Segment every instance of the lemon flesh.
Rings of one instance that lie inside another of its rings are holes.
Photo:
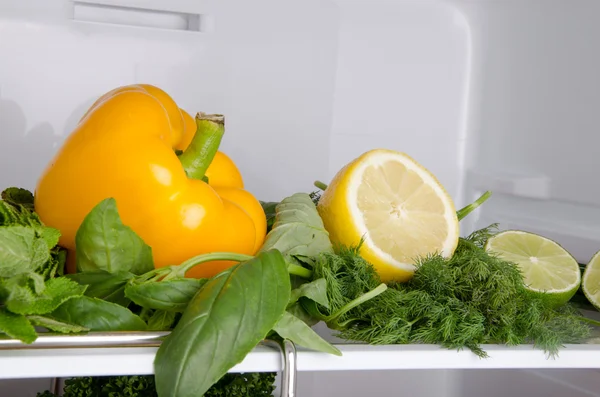
[[[553,306],[559,306],[568,302],[576,292],[581,283],[581,274],[578,263],[573,256],[557,243],[547,238],[529,232],[509,230],[497,234],[489,239],[485,246],[486,250],[497,254],[500,258],[518,265],[524,277],[525,284],[528,289]]]
[[[582,280],[582,289],[587,299],[596,309],[600,310],[600,251],[594,255],[585,268]]]
[[[405,154],[391,150],[375,149],[365,153],[347,165],[339,171],[321,197],[317,208],[334,245],[356,246],[364,238],[360,254],[372,264],[384,282],[409,280],[414,273],[416,261],[430,254],[438,254],[449,258],[454,252],[458,243],[459,232],[458,221],[453,201],[439,182],[427,169]]]

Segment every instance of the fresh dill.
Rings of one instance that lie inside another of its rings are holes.
[[[391,284],[384,288],[374,268],[360,256],[358,247],[339,247],[334,254],[323,254],[314,269],[315,278],[325,277],[328,287],[329,309],[312,307],[306,308],[312,315],[324,321],[344,339],[374,344],[403,344],[414,343],[437,344],[454,349],[468,348],[481,357],[487,357],[481,344],[501,344],[514,345],[530,343],[554,356],[563,344],[581,341],[589,335],[590,327],[583,322],[574,308],[568,305],[557,309],[547,307],[543,301],[530,294],[525,287],[522,275],[517,265],[505,261],[485,251],[482,246],[494,232],[495,224],[461,239],[454,255],[448,259],[433,254],[418,261],[414,276],[410,282]]]

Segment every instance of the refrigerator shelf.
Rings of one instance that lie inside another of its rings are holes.
[[[298,347],[296,361],[298,371],[392,370],[415,369],[482,369],[567,368],[600,368],[600,345],[594,344],[566,345],[559,353],[558,358],[549,358],[544,352],[529,345],[510,347],[495,345],[482,346],[490,357],[483,360],[467,350],[450,350],[434,345],[409,345],[375,346],[359,344],[335,344],[344,354],[340,357],[311,351]],[[78,336],[43,336],[29,346],[13,340],[0,340],[0,378],[5,379],[116,375],[141,375],[153,373],[153,361],[164,332],[141,332],[137,333],[94,333]],[[279,372],[283,369],[281,352],[276,346],[269,344],[261,344],[230,372]]]

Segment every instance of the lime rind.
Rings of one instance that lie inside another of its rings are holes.
[[[494,253],[502,259],[518,265],[524,278],[526,288],[540,298],[553,306],[560,306],[567,303],[577,291],[582,282],[581,274],[578,262],[566,249],[556,242],[548,238],[529,232],[518,230],[507,230],[497,234],[489,239],[485,246],[486,250]]]
[[[584,269],[582,280],[582,290],[585,296],[592,305],[598,310],[600,310],[600,251],[597,251],[592,257]]]

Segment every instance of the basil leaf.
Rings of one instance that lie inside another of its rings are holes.
[[[305,323],[311,327],[315,325],[321,321],[321,320],[310,315],[303,307],[300,302],[297,302],[292,305],[288,307],[287,312],[288,312]],[[314,301],[313,302],[314,305]]]
[[[68,300],[60,306],[49,317],[60,321],[85,327],[93,331],[133,331],[146,330],[147,326],[139,317],[126,308],[116,304],[85,296],[81,296]]]
[[[340,356],[342,355],[338,349],[323,339],[311,328],[304,322],[288,312],[285,312],[283,316],[275,326],[273,329],[278,335],[285,339],[289,339],[296,344],[311,349]]]
[[[124,272],[109,273],[105,271],[99,271],[95,272],[85,272],[66,275],[66,277],[88,287],[85,292],[86,296],[97,298],[124,306],[128,306],[131,301],[125,297],[124,291],[128,281],[135,277],[132,273]]]
[[[74,297],[82,295],[87,287],[79,285],[75,282],[65,278],[55,278],[47,281],[45,285],[46,287],[40,295],[33,295],[30,290],[22,288],[18,289],[10,295],[6,303],[7,309],[14,313],[27,315],[36,314],[44,314],[52,312],[64,302]]]
[[[50,258],[49,250],[44,240],[36,234],[32,228],[21,226],[4,226],[0,228],[0,277],[11,277],[36,270],[47,262]]]
[[[289,262],[298,264],[302,262],[311,263],[312,259],[324,252],[333,252],[333,248],[328,234],[313,202],[308,194],[302,193],[297,193],[284,199],[276,208],[276,219],[272,229],[267,235],[261,251],[267,251],[273,249],[279,250]]]
[[[327,294],[327,284],[325,278],[320,278],[309,283],[302,284],[301,286],[291,291],[291,296],[289,305],[296,303],[301,297],[305,297],[312,300],[317,303],[325,307],[325,308],[329,308],[329,300]]]
[[[208,281],[194,297],[184,312],[176,327],[165,339],[158,350],[154,365],[158,396],[196,397],[202,395],[230,369],[244,358],[269,332],[282,316],[290,296],[290,282],[285,261],[280,252],[275,250],[261,253],[257,257],[229,268]]]
[[[0,332],[4,333],[11,338],[18,339],[27,344],[34,342],[37,338],[37,334],[33,326],[25,316],[9,312],[6,308],[0,308]]]
[[[42,316],[35,315],[31,316],[26,316],[32,324],[43,327],[49,330],[58,332],[63,333],[77,333],[81,332],[90,331],[87,328],[72,324],[61,322],[54,319]]]
[[[123,224],[118,213],[116,201],[112,198],[107,198],[94,207],[84,219],[76,234],[76,251],[77,269],[81,272],[92,272],[103,270],[111,273],[123,271],[129,271],[135,274],[142,274],[153,269],[153,264],[151,248],[130,228]]]
[[[194,296],[208,280],[202,279],[182,278],[184,279],[176,279],[159,282],[150,282],[138,284],[130,284],[125,289],[125,296],[138,305],[146,308],[170,311],[179,312],[183,312],[190,301]]]
[[[148,320],[148,331],[165,331],[170,329],[174,323],[177,313],[175,312],[160,310],[156,310]]]

